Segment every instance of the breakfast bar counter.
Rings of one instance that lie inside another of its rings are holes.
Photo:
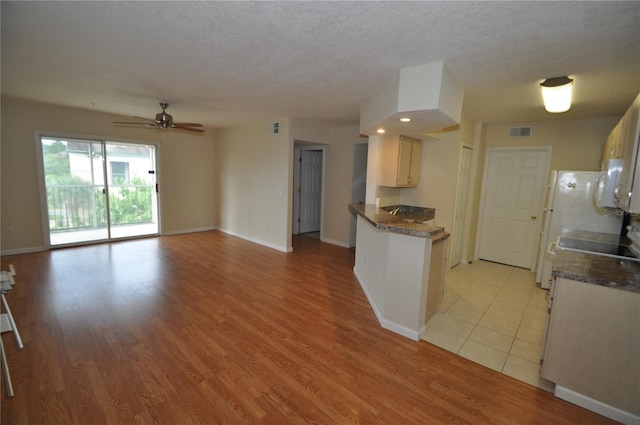
[[[449,233],[445,232],[443,227],[434,225],[435,212],[435,208],[429,208],[398,206],[399,208],[403,207],[410,212],[399,215],[393,215],[386,210],[371,204],[350,204],[349,210],[361,217],[370,224],[378,229],[401,234],[418,237],[435,238],[449,237]]]
[[[374,311],[382,327],[412,339],[419,340],[424,332],[426,322],[436,313],[443,294],[447,247],[449,235],[442,227],[434,225],[435,209],[401,205],[380,208],[370,204],[351,204],[348,209],[357,216],[356,254],[354,272]]]

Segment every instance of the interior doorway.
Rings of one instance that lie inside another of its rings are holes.
[[[40,136],[40,163],[45,239],[50,247],[64,246],[159,234],[158,196],[156,182],[156,146],[152,145],[49,136]]]
[[[293,234],[316,234],[320,237],[322,217],[323,177],[324,169],[324,146],[314,144],[300,144],[296,142],[294,153],[294,163]]]

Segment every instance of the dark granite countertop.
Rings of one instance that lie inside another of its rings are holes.
[[[444,231],[443,227],[430,224],[421,223],[415,221],[415,216],[422,214],[420,218],[427,219],[434,219],[435,209],[427,208],[400,206],[406,208],[408,214],[412,214],[414,217],[405,217],[397,215],[393,215],[383,209],[371,204],[351,204],[348,207],[351,212],[361,216],[369,223],[373,226],[381,230],[418,237],[429,238],[433,240],[440,240],[448,238],[450,234]],[[423,209],[422,213],[416,210]],[[433,215],[429,215],[430,211],[432,211]],[[410,207],[415,209],[409,211]]]
[[[592,253],[564,250],[561,249],[556,252],[553,263],[552,274],[554,276],[632,292],[640,293],[640,262]]]

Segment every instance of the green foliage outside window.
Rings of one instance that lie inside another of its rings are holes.
[[[65,144],[57,141],[43,146],[43,155],[50,227],[51,231],[63,231],[76,229],[103,228],[107,226],[106,196],[103,186],[94,184],[79,177],[71,175],[70,164]],[[111,225],[122,225],[152,223],[153,219],[152,204],[153,200],[153,187],[145,183],[144,179],[137,177],[133,177],[130,184],[112,185],[109,190],[109,211],[111,219]]]

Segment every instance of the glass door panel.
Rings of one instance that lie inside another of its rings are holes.
[[[41,138],[45,181],[47,210],[50,244],[53,246],[108,239],[108,225],[106,219],[106,192],[104,183],[102,143],[93,141],[44,138]]]
[[[121,238],[159,234],[158,203],[156,187],[156,147],[149,145],[42,137],[41,141],[45,181],[47,212],[50,246],[58,246]]]
[[[106,142],[106,165],[111,238],[121,238],[159,234],[156,185],[156,163],[155,146]]]

